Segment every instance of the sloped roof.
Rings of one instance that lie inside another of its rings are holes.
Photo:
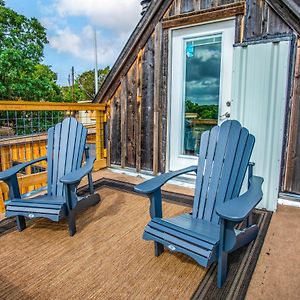
[[[135,60],[138,54],[138,51],[143,47],[154,30],[155,26],[163,16],[166,11],[174,0],[152,0],[152,1],[148,9],[139,22],[134,30],[111,70],[94,99],[93,102],[98,102],[104,98],[109,90],[113,87],[117,88],[120,83],[121,77],[125,75],[132,64]],[[286,23],[300,35],[300,11],[299,0],[266,0],[266,1]]]

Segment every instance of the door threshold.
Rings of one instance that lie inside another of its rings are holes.
[[[280,193],[279,195],[278,204],[290,206],[299,207],[300,209],[300,195],[291,194],[287,193]]]
[[[153,171],[145,171],[137,172],[135,169],[131,168],[122,168],[114,165],[107,169],[111,171],[118,174],[122,174],[130,176],[142,178],[146,180],[148,180],[155,177],[152,172]],[[185,187],[193,189],[195,188],[196,176],[191,174],[186,174],[188,175],[182,175],[176,178],[169,181],[168,180],[168,184],[173,184],[178,186]],[[160,175],[159,173],[158,176]]]

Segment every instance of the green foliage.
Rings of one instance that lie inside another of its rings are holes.
[[[36,18],[27,18],[4,6],[4,0],[0,2],[0,92],[0,99],[10,100],[19,99],[39,101],[58,101],[61,99],[60,90],[56,83],[56,74],[47,66],[41,64],[43,57],[43,53],[44,45],[48,42],[45,29]]]
[[[73,98],[73,94],[72,87],[63,87],[61,88],[63,100],[65,102],[77,102],[87,100],[85,93],[82,90],[76,82],[74,85],[74,100]]]
[[[197,119],[218,119],[218,105],[200,105],[189,100],[187,100],[185,104],[185,112],[188,113],[195,113],[198,115]]]
[[[63,98],[65,102],[73,102],[73,98],[74,96],[74,101],[78,102],[79,101],[92,101],[95,96],[95,75],[94,70],[90,70],[84,72],[77,77],[75,81],[74,88],[74,92],[71,86],[66,87],[62,87],[62,92]],[[98,70],[99,86],[101,86],[110,70],[110,69],[111,68],[107,67],[106,68]]]
[[[85,100],[92,100],[95,96],[95,74],[94,70],[90,70],[83,73],[77,78],[76,82],[80,88],[81,88],[85,95]],[[99,86],[101,86],[104,81],[110,70],[111,69],[107,66],[106,68],[98,70]]]

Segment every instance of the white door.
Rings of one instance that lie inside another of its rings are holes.
[[[177,29],[171,31],[171,73],[169,109],[169,170],[176,170],[197,163],[197,156],[199,148],[201,133],[209,129],[220,122],[230,117],[231,83],[232,73],[233,49],[235,30],[235,20],[223,21],[185,28]]]

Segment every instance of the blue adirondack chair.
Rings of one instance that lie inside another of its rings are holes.
[[[99,194],[94,194],[92,176],[91,174],[95,158],[90,156],[88,147],[86,147],[86,142],[87,132],[86,128],[74,118],[66,118],[63,122],[56,125],[48,130],[48,135],[47,156],[36,159],[32,161],[20,164],[0,173],[0,179],[7,183],[9,187],[9,200],[5,202],[6,210],[6,217],[16,216],[18,230],[22,232],[26,227],[25,217],[32,218],[47,218],[54,221],[58,221],[64,218],[68,218],[69,233],[72,237],[76,232],[75,214],[90,205],[96,205],[100,200]],[[17,177],[17,173],[30,165],[46,160],[48,164],[47,170],[48,182],[46,195],[40,196],[25,200],[21,198]],[[90,196],[80,201],[77,196],[76,191],[81,179],[86,175],[88,176]],[[85,164],[82,165],[84,155],[85,153]]]
[[[258,231],[257,225],[252,224],[251,217],[252,211],[262,198],[262,188],[263,178],[253,176],[253,168],[254,164],[249,162],[255,141],[254,137],[236,121],[226,121],[220,126],[215,126],[211,131],[207,131],[202,134],[200,148],[198,166],[193,166],[177,171],[163,174],[136,186],[135,192],[146,194],[150,197],[150,212],[151,220],[145,228],[143,239],[154,241],[155,255],[158,256],[163,252],[165,247],[171,251],[180,252],[188,255],[202,266],[208,267],[214,262],[218,261],[218,276],[217,281],[218,287],[222,287],[227,275],[227,258],[229,253],[247,244],[256,238]],[[162,203],[161,188],[166,182],[175,177],[192,171],[197,173],[193,208],[191,213],[164,219],[162,215]],[[248,168],[248,190],[240,196],[240,192]],[[244,221],[246,225],[243,230],[237,230],[236,225]]]

